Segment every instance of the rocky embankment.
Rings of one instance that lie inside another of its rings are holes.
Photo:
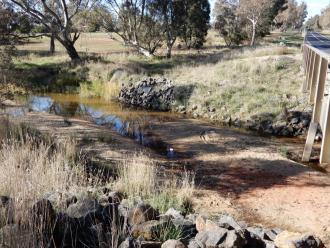
[[[266,134],[270,135],[288,137],[295,137],[307,134],[311,119],[312,113],[311,111],[307,112],[299,111],[287,111],[274,118],[270,118],[266,119],[256,117],[250,119],[252,120],[243,121],[237,118],[225,117],[217,116],[216,109],[209,109],[208,114],[201,115],[197,113],[198,106],[193,106],[192,110],[186,110],[185,106],[180,106],[176,108],[177,112],[184,114],[190,114],[194,118],[205,118],[217,122],[219,122],[224,125],[247,129],[248,130],[256,131],[262,134]],[[317,139],[321,139],[323,134],[319,131],[317,135]]]
[[[123,87],[120,92],[119,101],[128,106],[132,106],[137,107],[153,110],[167,111],[171,109],[171,106],[173,102],[173,89],[174,87],[171,81],[164,78],[155,79],[153,78],[149,78],[140,81],[135,84],[132,84],[127,87]]]
[[[103,194],[98,199],[88,198],[76,199],[78,197],[56,193],[48,194],[42,199],[35,203],[28,212],[25,224],[16,223],[12,215],[14,214],[12,208],[13,200],[8,197],[0,197],[0,213],[7,215],[1,217],[6,220],[6,224],[0,230],[0,247],[27,247],[112,247],[129,248],[133,247],[190,248],[249,248],[277,248],[317,248],[324,247],[321,241],[311,234],[305,234],[293,233],[276,229],[269,229],[261,227],[250,227],[246,223],[237,221],[229,215],[218,215],[211,220],[196,214],[185,215],[175,209],[170,209],[164,214],[160,214],[158,210],[143,202],[132,204],[119,193],[111,191],[107,188],[103,188]]]
[[[173,110],[182,114],[187,114],[195,118],[202,118],[207,119],[227,125],[255,131],[265,134],[288,137],[294,137],[307,134],[311,118],[312,111],[288,111],[285,109],[282,114],[274,118],[266,118],[263,116],[257,116],[245,121],[239,119],[226,116],[221,116],[215,107],[211,108],[209,107],[205,109],[198,105],[189,106],[187,107],[182,105],[174,106],[175,98],[175,88],[172,82],[165,78],[148,78],[122,88],[119,96],[119,100],[126,105],[147,109],[164,111]],[[322,136],[319,131],[317,138],[321,140]]]

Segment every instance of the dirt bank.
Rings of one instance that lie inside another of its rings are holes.
[[[233,130],[217,128],[201,121],[188,119],[175,122],[161,123],[153,127],[154,132],[159,134],[168,143],[173,144],[174,149],[190,156],[181,160],[182,164],[196,172],[197,183],[200,190],[196,200],[198,208],[202,211],[213,213],[224,211],[230,212],[250,222],[280,227],[303,232],[313,232],[321,236],[330,244],[330,231],[329,227],[330,219],[330,206],[330,179],[329,174],[319,172],[303,165],[284,158],[279,151],[283,149],[288,149],[300,156],[303,150],[303,142],[286,143],[290,139],[283,140],[259,137]]]
[[[29,113],[20,119],[43,132],[50,133],[60,138],[67,137],[74,137],[80,140],[85,151],[90,152],[95,160],[102,164],[108,165],[118,161],[136,152],[145,152],[165,165],[175,165],[178,170],[186,169],[195,171],[198,189],[195,200],[195,205],[198,212],[213,214],[221,212],[226,212],[254,224],[260,223],[270,227],[274,226],[301,232],[312,232],[318,235],[329,245],[330,235],[329,225],[330,221],[330,178],[328,174],[317,171],[303,165],[284,158],[279,151],[285,144],[280,140],[256,136],[233,130],[223,129],[212,126],[205,122],[196,120],[184,119],[152,124],[152,131],[160,137],[165,142],[172,145],[178,157],[173,159],[169,162],[165,157],[139,145],[132,140],[121,136],[105,127],[98,126],[88,121],[73,119],[65,121],[63,117],[42,113]],[[289,149],[299,154],[303,149],[303,142],[287,143]]]

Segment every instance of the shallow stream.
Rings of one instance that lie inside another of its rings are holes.
[[[154,125],[169,121],[174,121],[185,118],[182,115],[170,112],[162,112],[148,111],[137,109],[124,107],[118,102],[113,101],[111,102],[105,101],[99,98],[83,98],[78,95],[62,94],[47,94],[43,95],[35,95],[17,98],[16,101],[20,105],[17,107],[7,107],[0,109],[2,113],[5,113],[12,116],[22,116],[29,112],[43,112],[63,116],[63,121],[68,121],[72,118],[82,119],[91,121],[98,125],[105,126],[123,136],[130,137],[142,145],[149,147],[170,158],[181,157],[179,153],[173,150],[174,144],[169,144],[164,142],[164,137],[160,137],[153,129]],[[273,137],[272,140],[282,146],[304,143],[304,139],[298,138],[277,138]],[[318,167],[317,160],[310,163],[305,164],[312,167]],[[291,158],[299,162],[300,158]],[[256,132],[250,135],[258,135]]]
[[[47,94],[45,95],[34,95],[26,97],[21,97],[16,99],[20,106],[18,107],[8,107],[2,108],[2,112],[12,116],[22,116],[29,112],[43,112],[63,116],[65,122],[72,118],[77,118],[91,121],[99,125],[108,127],[123,136],[127,136],[133,139],[137,142],[145,146],[151,147],[156,150],[170,157],[175,156],[173,152],[170,144],[163,143],[160,136],[156,138],[152,131],[152,125],[180,118],[183,118],[178,114],[167,112],[159,112],[147,111],[124,107],[119,103],[114,101],[110,102],[97,98],[83,98],[78,95],[62,94]]]

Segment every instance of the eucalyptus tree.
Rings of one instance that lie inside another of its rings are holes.
[[[50,30],[51,33],[58,42],[62,44],[65,49],[71,60],[76,61],[80,60],[79,55],[75,47],[75,43],[78,39],[80,35],[79,30],[75,26],[73,20],[76,15],[82,11],[88,9],[93,5],[94,1],[90,0],[6,0],[12,3],[18,8],[26,13],[32,17],[36,21],[42,24],[47,29],[45,30]]]
[[[210,25],[210,4],[208,0],[179,0],[178,3],[179,7],[178,16],[181,17],[180,26],[180,38],[185,42],[187,49],[194,48],[198,48],[202,47],[205,41]]]
[[[121,37],[126,45],[136,48],[139,52],[148,57],[152,57],[157,48],[161,46],[163,41],[163,34],[161,24],[157,18],[157,11],[150,3],[151,0],[106,0],[102,7],[107,9],[110,14],[100,13],[103,18],[104,28],[109,32],[115,33]]]
[[[250,46],[254,46],[257,34],[258,34],[259,29],[263,29],[264,25],[269,25],[269,15],[274,5],[274,0],[240,0],[238,11],[240,16],[244,19],[246,19],[250,25],[247,26],[250,30]]]
[[[275,19],[277,24],[278,24],[283,31],[285,31],[291,28],[292,29],[301,29],[305,20],[307,16],[307,7],[306,3],[303,2],[299,3],[295,0],[290,0],[285,4],[286,8],[277,15]]]
[[[245,36],[241,19],[237,14],[237,10],[239,5],[239,0],[216,0],[213,12],[215,20],[214,26],[215,28],[223,38],[227,46],[230,47],[233,45],[238,45],[244,40]]]

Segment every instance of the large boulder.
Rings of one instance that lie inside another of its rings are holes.
[[[170,110],[174,98],[173,91],[174,86],[173,86],[172,82],[164,78],[154,79],[156,78],[149,78],[140,81],[133,85],[127,87],[123,87],[120,92],[119,97],[119,101],[126,105],[144,108],[147,109],[158,110],[165,111]]]

